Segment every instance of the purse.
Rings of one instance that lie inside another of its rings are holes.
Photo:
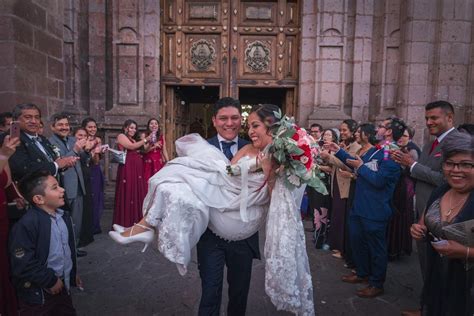
[[[108,150],[110,154],[110,158],[111,162],[122,164],[125,164],[126,160],[126,150],[122,151],[109,148]]]

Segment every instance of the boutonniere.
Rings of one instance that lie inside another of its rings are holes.
[[[51,144],[51,148],[54,153],[55,153],[56,157],[58,157],[58,159],[61,155],[60,149],[55,145]]]

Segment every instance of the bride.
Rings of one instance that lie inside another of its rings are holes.
[[[241,240],[253,235],[266,221],[265,262],[265,289],[277,309],[287,310],[299,315],[314,315],[313,290],[305,243],[304,232],[298,209],[304,188],[292,192],[286,187],[274,161],[267,155],[263,154],[266,147],[272,143],[270,127],[278,120],[274,115],[279,109],[276,105],[265,104],[253,107],[248,117],[250,143],[238,151],[230,163],[223,153],[196,134],[186,135],[176,141],[176,149],[179,157],[172,160],[149,180],[149,189],[143,204],[143,220],[128,229],[114,224],[114,231],[108,233],[119,244],[126,244],[139,241],[145,243],[144,252],[156,235],[159,250],[166,258],[176,264],[181,275],[187,273],[187,266],[191,259],[191,251],[207,228],[222,238],[229,240]]]

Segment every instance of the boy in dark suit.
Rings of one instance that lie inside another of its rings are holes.
[[[13,283],[17,290],[20,306],[19,315],[76,315],[70,295],[70,286],[82,287],[82,282],[76,274],[76,250],[72,223],[69,213],[60,209],[64,204],[64,189],[60,187],[56,179],[47,171],[39,171],[24,177],[19,186],[22,194],[32,206],[28,211],[13,228],[10,240],[10,255]]]
[[[258,232],[244,240],[229,242],[219,237],[208,228],[202,236],[197,245],[198,261],[202,287],[202,294],[199,309],[199,316],[219,315],[222,294],[224,266],[227,266],[227,278],[229,286],[229,301],[227,311],[227,315],[245,315],[251,276],[253,258],[260,259],[258,239]],[[240,101],[227,97],[218,100],[214,107],[214,112],[212,120],[217,132],[216,136],[207,141],[220,150],[231,160],[237,151],[249,142],[238,137],[241,126],[241,112]]]

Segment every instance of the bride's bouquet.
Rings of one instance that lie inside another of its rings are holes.
[[[313,146],[314,140],[304,129],[295,124],[294,119],[287,116],[282,116],[281,112],[273,112],[279,120],[272,125],[273,141],[267,150],[281,166],[280,171],[284,179],[286,185],[290,188],[299,187],[304,184],[311,186],[320,193],[324,194],[328,193],[326,187],[320,178],[321,173],[314,157],[318,157],[317,147]]]

